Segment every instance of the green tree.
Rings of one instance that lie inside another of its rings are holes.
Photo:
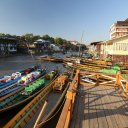
[[[41,35],[34,35],[32,38],[32,42],[34,42],[42,37],[39,36]]]
[[[31,33],[27,33],[21,37],[23,37],[23,40],[24,38],[26,42],[32,42],[33,40],[32,41],[33,37],[33,34]]]
[[[87,49],[86,45],[82,44],[81,45],[81,51],[83,51],[87,50]]]
[[[42,39],[46,40],[50,40],[51,37],[50,36],[46,34],[47,35],[43,35],[42,38]]]
[[[59,37],[58,37],[54,39],[55,44],[59,46],[62,46],[64,43],[65,42],[64,39],[63,39]]]

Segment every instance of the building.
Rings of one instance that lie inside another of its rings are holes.
[[[92,42],[88,47],[88,52],[94,56],[97,57],[95,56],[99,56],[100,52],[100,43],[103,41],[99,41],[97,42]]]
[[[51,48],[50,47],[51,42],[46,40],[39,39],[34,42],[30,43],[26,43],[27,47],[29,51],[30,52],[34,54],[39,54],[47,51]]]
[[[61,49],[57,46],[54,44],[50,44],[50,49],[54,51],[61,51]]]
[[[128,35],[120,37],[117,38],[102,42],[101,44],[100,42],[100,51],[99,53],[101,58],[106,59],[107,57],[111,57],[112,60],[116,62],[128,62]]]
[[[124,36],[128,34],[128,19],[124,20],[126,21],[118,21],[111,26],[110,29],[110,39],[112,39]]]
[[[18,42],[16,38],[12,37],[0,37],[0,56],[5,56],[17,53],[17,42]]]
[[[77,41],[67,41],[74,45],[78,45],[80,43]]]

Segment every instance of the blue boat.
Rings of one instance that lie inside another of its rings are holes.
[[[4,88],[0,90],[0,97],[6,96],[7,95],[13,92],[18,90],[22,87],[32,82],[42,76],[46,73],[46,69],[38,69],[26,75],[22,76],[19,80],[19,81]]]
[[[13,73],[10,75],[6,75],[1,77],[3,78],[0,78],[0,89],[4,88],[15,83],[19,80],[20,80],[22,76],[31,72],[37,69],[39,67],[35,66],[30,68],[29,68],[22,71]]]

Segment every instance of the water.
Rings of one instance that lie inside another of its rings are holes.
[[[0,58],[0,75],[2,75],[12,73],[16,71],[20,71],[27,68],[31,67],[37,64],[41,65],[42,68],[46,68],[49,71],[56,69],[56,68],[60,70],[60,72],[64,72],[65,70],[65,69],[61,63],[56,63],[45,61],[41,61],[33,59],[30,55],[23,55],[21,56],[17,56],[4,58]],[[54,56],[60,57],[63,58],[64,56],[63,54],[59,53],[58,54],[54,54]]]

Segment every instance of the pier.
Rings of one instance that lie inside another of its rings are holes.
[[[127,98],[122,95],[123,94],[128,91],[127,88],[128,90],[127,82],[123,85],[121,84],[121,80],[124,79],[120,76],[119,76],[114,79],[109,77],[107,82],[99,82],[102,75],[99,75],[99,77],[97,77],[98,83],[97,85],[97,80],[95,83],[89,82],[85,84],[82,83],[80,79],[81,76],[79,71],[77,71],[76,75],[72,82],[70,87],[67,92],[66,98],[67,98],[60,117],[57,126],[57,128],[68,128],[66,127],[75,128],[104,128],[124,128],[128,127],[128,103]],[[125,90],[121,90],[121,86],[123,86]],[[110,87],[110,83],[113,82],[113,85],[112,83]],[[106,77],[107,79],[107,76],[103,77],[105,78]],[[94,75],[97,76],[97,74]]]

